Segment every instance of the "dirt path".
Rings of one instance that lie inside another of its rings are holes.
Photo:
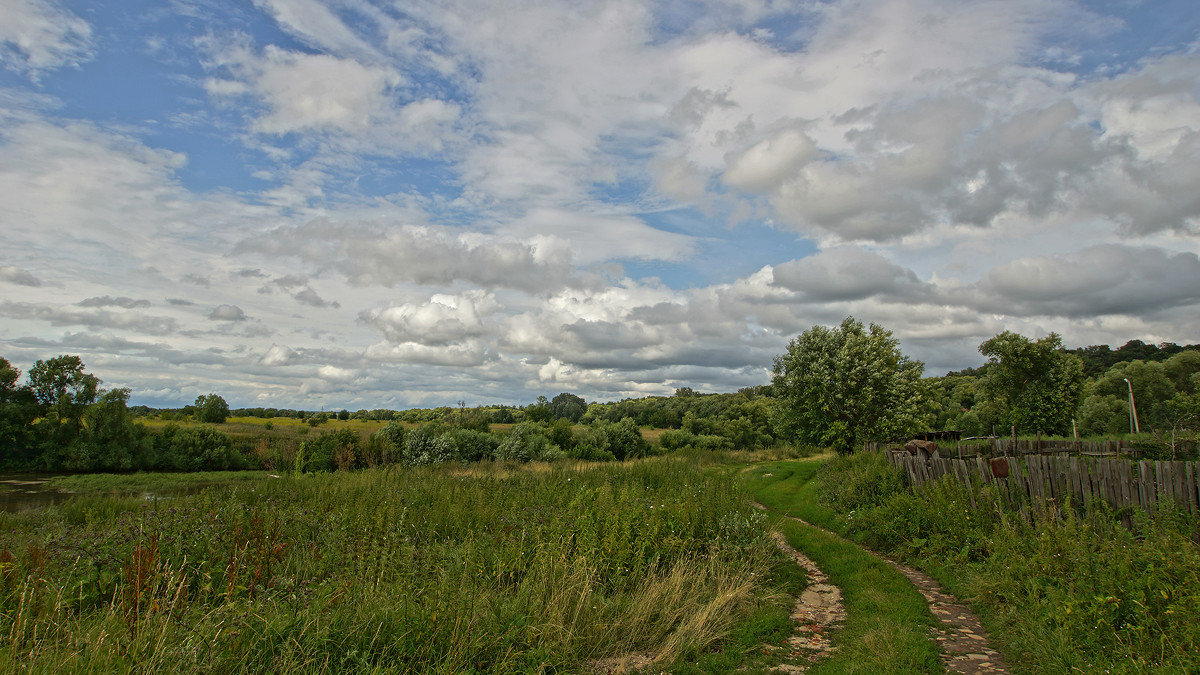
[[[944,591],[936,581],[921,571],[887,558],[879,556],[908,578],[925,597],[935,618],[939,620],[941,627],[935,630],[934,636],[942,650],[942,657],[948,672],[966,675],[1009,674],[1000,654],[989,646],[986,634],[976,614],[952,595]]]
[[[976,614],[968,607],[952,595],[944,591],[936,581],[924,573],[901,563],[868,551],[891,565],[908,578],[926,599],[934,616],[941,625],[934,629],[934,637],[942,651],[942,658],[948,673],[963,675],[983,675],[990,674],[1005,675],[1009,673],[1000,654],[989,646],[986,634]],[[813,527],[836,537],[841,536],[797,518],[788,516],[792,520]],[[818,604],[814,611],[821,611]],[[804,672],[794,670],[780,672]],[[766,506],[758,505],[762,509],[766,510]]]
[[[832,653],[831,633],[844,623],[846,614],[842,601],[840,589],[830,583],[828,577],[813,561],[790,545],[781,532],[775,532],[774,536],[778,547],[796,561],[807,573],[809,584],[797,599],[791,617],[795,623],[793,636],[788,639],[791,662],[774,667],[775,672],[792,674],[805,672],[809,664]]]

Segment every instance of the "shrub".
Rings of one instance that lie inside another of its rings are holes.
[[[457,459],[463,462],[475,462],[493,458],[496,449],[500,443],[500,439],[494,435],[486,432],[464,428],[451,430],[445,437],[454,445],[454,453]]]
[[[541,426],[531,422],[524,422],[514,427],[495,450],[495,459],[505,461],[526,462],[543,458],[552,446],[550,442],[541,432]],[[551,455],[561,456],[561,448]]]
[[[821,490],[821,502],[834,509],[844,513],[882,504],[893,495],[903,491],[905,487],[903,476],[899,470],[892,466],[881,452],[860,452],[835,457],[822,466],[817,475]]]
[[[345,469],[356,468],[354,459],[360,442],[358,435],[348,429],[323,432],[316,437],[303,443],[302,448],[305,459],[304,471],[332,471],[336,469]]]
[[[425,424],[407,433],[405,440],[403,460],[406,464],[415,466],[420,465],[435,464],[458,459],[455,446],[448,438],[439,434],[441,427],[435,424]]]

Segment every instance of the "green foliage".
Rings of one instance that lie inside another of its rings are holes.
[[[157,464],[159,468],[189,471],[214,470],[223,470],[241,467],[241,458],[233,451],[231,438],[211,425],[202,425],[183,427],[171,424],[165,427],[154,442],[157,453]]]
[[[358,434],[348,429],[324,431],[314,438],[306,440],[301,444],[305,460],[304,471],[315,472],[354,468],[358,466],[360,439]]]
[[[823,464],[816,476],[821,494],[821,502],[836,511],[846,513],[873,506],[878,506],[906,488],[901,472],[891,465],[880,452],[860,452],[839,455]]]
[[[477,430],[460,428],[452,430],[446,434],[446,438],[454,446],[454,457],[458,460],[464,462],[475,462],[491,459],[500,443],[500,439],[495,435]]]
[[[545,423],[550,421],[555,417],[549,403],[545,396],[539,396],[536,403],[525,408],[524,413],[524,420],[530,422]]]
[[[569,393],[564,392],[557,395],[549,403],[550,411],[555,420],[566,420],[573,424],[579,422],[587,410],[587,403],[582,397]]]
[[[542,432],[542,427],[532,422],[524,422],[515,426],[496,448],[494,455],[497,460],[515,462],[526,462],[543,459],[548,459],[560,456],[562,451],[557,446],[553,446]]]
[[[992,394],[1004,400],[1010,411],[1012,420],[1019,432],[1064,435],[1071,433],[1071,422],[1080,404],[1083,384],[1083,367],[1080,358],[1063,350],[1060,337],[1054,332],[1036,342],[1008,330],[982,343],[979,349],[982,354],[989,357],[989,372],[984,384]]]
[[[897,341],[890,332],[875,324],[865,331],[863,324],[848,316],[838,328],[813,327],[790,342],[786,352],[775,359],[773,387],[778,403],[775,427],[784,437],[808,444],[827,446],[844,453],[866,440],[886,439],[910,434],[925,425],[923,415],[925,400],[921,379],[924,365],[901,354]]]
[[[413,466],[427,465],[459,460],[456,445],[448,438],[442,435],[444,429],[438,425],[430,423],[409,431],[405,437],[403,457],[404,463]]]
[[[225,400],[220,396],[216,394],[200,395],[194,403],[196,419],[203,423],[220,424],[225,422],[229,416],[229,407]]]
[[[570,458],[589,461],[616,461],[615,457],[608,449],[608,435],[597,425],[584,428],[573,435],[573,445],[565,451]]]
[[[1200,535],[1200,523],[1194,515],[1163,509],[1152,515],[1136,512],[1133,530],[1126,529],[1111,508],[1101,502],[1059,508],[1050,504],[1036,505],[1024,513],[1007,512],[990,486],[979,490],[973,500],[966,487],[950,475],[915,490],[895,488],[895,476],[880,468],[881,456],[860,453],[831,462],[821,470],[820,491],[822,502],[835,508],[838,516],[828,524],[884,553],[898,555],[925,568],[961,597],[973,597],[994,620],[992,634],[1008,645],[1020,668],[1033,673],[1085,672],[1190,672],[1200,667],[1200,625],[1192,619],[1200,609],[1200,551],[1194,543]],[[875,488],[868,485],[871,475],[877,480]]]
[[[727,478],[706,474],[696,466],[672,460],[598,469],[487,473],[469,479],[433,468],[395,469],[252,481],[155,504],[104,497],[73,508],[0,515],[0,630],[6,638],[0,669],[40,672],[300,673],[321,672],[442,673],[575,672],[585,659],[648,650],[691,659],[736,633],[739,622],[771,610],[771,624],[787,626],[787,605],[778,601],[773,571],[790,562],[773,548],[763,518]]]
[[[1092,394],[1085,399],[1079,411],[1078,432],[1085,436],[1115,436],[1130,432],[1131,426],[1128,398],[1109,395],[1100,395]]]
[[[643,438],[639,429],[632,419],[626,418],[616,423],[601,422],[596,424],[593,428],[605,436],[607,443],[605,449],[618,460],[622,460],[646,456],[649,451],[649,443]]]

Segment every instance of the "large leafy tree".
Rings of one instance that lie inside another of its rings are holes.
[[[552,414],[555,419],[564,419],[568,420],[572,423],[577,423],[587,411],[587,404],[584,398],[574,394],[563,392],[554,397],[549,404],[550,409]]]
[[[218,424],[223,423],[228,419],[230,412],[229,406],[223,398],[216,394],[200,395],[196,400],[194,404],[197,420],[201,422]]]
[[[1035,341],[1013,332],[1006,331],[980,344],[979,351],[989,358],[989,368],[985,383],[987,390],[1007,404],[1012,421],[1019,431],[1027,433],[1068,434],[1071,429],[1071,422],[1080,405],[1084,380],[1082,360],[1078,356],[1064,351],[1060,336],[1054,333]]]
[[[921,377],[925,365],[902,354],[892,333],[873,323],[866,330],[860,321],[848,316],[837,328],[814,326],[791,341],[786,352],[775,358],[773,385],[777,400],[775,429],[781,436],[805,443],[827,446],[846,453],[865,440],[904,437],[925,426],[924,413],[926,406]]]
[[[31,425],[41,412],[39,404],[29,387],[17,384],[21,372],[5,358],[0,357],[0,466],[23,468],[35,458],[37,450],[31,430]]]

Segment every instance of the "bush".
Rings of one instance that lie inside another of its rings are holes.
[[[305,462],[304,471],[332,471],[336,469],[349,469],[357,467],[358,451],[360,440],[357,434],[347,429],[323,432],[313,439],[305,441],[302,446]]]
[[[226,470],[240,467],[242,463],[240,457],[233,451],[231,438],[209,425],[201,425],[182,428],[170,423],[165,428],[155,444],[158,450],[157,464],[161,468],[189,471],[214,470]]]
[[[821,502],[833,509],[844,513],[882,504],[892,496],[905,490],[904,478],[900,470],[892,466],[881,452],[858,452],[838,456],[825,463],[817,474],[821,495]]]
[[[414,466],[440,463],[450,461],[456,461],[458,457],[455,446],[449,439],[440,434],[441,430],[440,425],[432,424],[425,424],[408,432],[405,440],[403,458],[404,463]]]
[[[492,458],[501,441],[495,435],[481,431],[463,428],[450,431],[445,437],[454,445],[454,454],[459,461],[466,462],[476,462]]]
[[[616,459],[621,460],[647,456],[649,449],[649,444],[642,436],[633,419],[626,418],[616,423],[599,423],[595,427],[605,435],[607,440],[607,449]]]
[[[545,458],[550,459],[563,456],[560,449],[554,446],[550,442],[541,432],[541,426],[531,422],[524,422],[514,427],[495,450],[495,459],[504,461],[526,462]],[[546,458],[548,451],[551,456]],[[549,450],[553,447],[554,451]]]

